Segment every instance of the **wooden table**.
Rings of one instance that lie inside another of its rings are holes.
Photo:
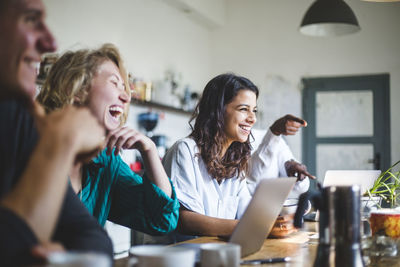
[[[291,257],[293,261],[286,263],[280,263],[257,265],[260,266],[270,266],[279,267],[283,266],[288,267],[312,267],[315,258],[318,240],[309,238],[317,232],[317,223],[306,223],[305,229],[292,234],[285,238],[279,239],[266,239],[261,249],[257,252],[241,259],[243,260],[247,260],[267,258],[278,257]],[[216,237],[201,237],[183,242],[184,243],[224,243],[225,241]],[[120,259],[115,262],[115,267],[126,267],[126,259]],[[243,266],[256,266],[254,265],[240,265]]]
[[[313,266],[316,253],[318,239],[309,238],[317,233],[317,223],[307,223],[305,229],[292,234],[285,238],[279,239],[266,239],[263,245],[259,251],[246,257],[242,258],[242,260],[247,260],[280,257],[291,257],[293,261],[286,263],[280,263],[257,265],[260,266],[270,266],[279,267],[283,266],[288,267],[309,267]],[[221,243],[225,242],[216,237],[199,237],[199,238],[183,242],[186,243]],[[256,266],[254,265],[240,265],[243,266]]]
[[[305,228],[282,239],[266,239],[263,245],[259,251],[241,259],[244,260],[261,259],[265,258],[280,257],[291,257],[293,261],[286,263],[279,263],[258,265],[259,266],[288,267],[312,267],[316,256],[318,241],[314,236],[318,231],[318,223],[305,222]],[[375,267],[400,267],[400,262],[399,257],[394,257],[390,258],[381,258],[373,260],[366,266]],[[223,243],[226,242],[216,237],[202,237],[190,240],[182,243]],[[123,258],[115,261],[115,267],[126,267],[127,258]],[[243,266],[253,267],[257,265],[240,265]],[[398,248],[400,252],[400,246]]]

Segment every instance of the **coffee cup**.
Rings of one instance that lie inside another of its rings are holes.
[[[155,266],[160,267],[193,267],[195,263],[195,251],[191,249],[178,247],[172,247],[160,245],[141,245],[139,246],[134,246],[130,248],[130,254],[131,258],[129,259],[127,267],[151,267]]]
[[[200,267],[239,267],[240,263],[241,250],[240,245],[236,244],[228,243],[208,243],[201,245]]]
[[[51,252],[47,257],[47,261],[49,263],[45,266],[52,267],[90,267],[94,266],[99,267],[111,267],[112,265],[111,259],[107,255],[99,253],[89,252]]]

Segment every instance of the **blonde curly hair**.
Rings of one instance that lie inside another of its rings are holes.
[[[112,44],[104,44],[98,49],[82,49],[74,52],[70,51],[63,54],[54,64],[51,68],[40,92],[37,97],[37,101],[43,105],[47,113],[62,108],[67,105],[86,106],[92,80],[95,75],[100,65],[106,61],[109,60],[116,64],[124,81],[125,90],[129,97],[131,96],[127,73],[124,66],[120,53],[116,46]],[[129,105],[127,105],[123,115],[121,117],[121,126],[125,123],[128,115]]]

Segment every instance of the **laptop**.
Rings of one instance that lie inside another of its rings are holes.
[[[353,185],[358,184],[361,190],[361,195],[365,193],[369,189],[373,186],[375,180],[377,179],[381,172],[380,170],[327,170],[325,176],[323,183],[323,187],[332,186],[336,185],[341,186]]]
[[[329,170],[325,172],[325,177],[323,183],[323,187],[334,186],[338,186],[359,185],[360,187],[360,194],[363,195],[367,190],[373,186],[375,180],[377,179],[381,172],[380,170]],[[305,215],[303,219],[310,221],[319,221],[319,212],[312,212]]]
[[[283,206],[283,204],[296,181],[296,177],[284,177],[286,178],[264,179],[258,183],[252,198],[239,222],[235,228],[229,240],[230,243],[235,243],[241,245],[241,258],[256,252],[260,249],[271,230]],[[184,247],[196,250],[196,260],[200,261],[200,250],[202,244],[196,243],[181,243],[174,246]]]
[[[287,178],[265,179],[261,180],[257,186],[252,198],[245,212],[233,232],[229,240],[230,243],[235,243],[241,245],[241,257],[243,257],[256,252],[260,249],[271,230],[282,208],[283,204],[290,192],[296,182],[296,178],[292,177],[285,177]]]

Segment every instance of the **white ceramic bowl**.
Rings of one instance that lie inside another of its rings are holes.
[[[51,252],[47,257],[48,264],[45,266],[52,267],[70,267],[74,266],[83,267],[89,267],[93,266],[100,267],[111,267],[112,265],[110,258],[104,254],[92,252]]]
[[[293,214],[295,213],[297,208],[298,200],[297,198],[288,198],[290,199],[286,199],[284,203],[281,211],[280,214],[282,216],[289,214]]]
[[[132,256],[129,266],[146,266],[169,267],[190,267],[194,266],[195,262],[195,255],[196,251],[192,249],[181,247],[172,247],[160,245],[141,245],[139,246],[134,246],[130,248],[130,255]]]

